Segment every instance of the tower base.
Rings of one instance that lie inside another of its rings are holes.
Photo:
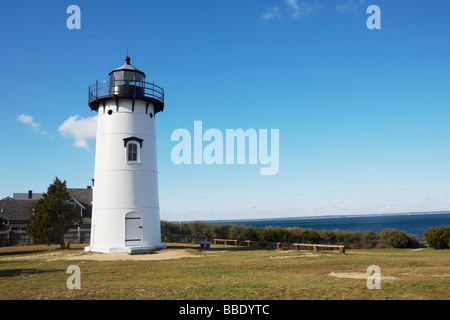
[[[157,245],[143,246],[121,247],[104,247],[88,246],[84,248],[85,251],[90,252],[96,252],[108,254],[121,253],[138,254],[142,254],[149,253],[153,251],[159,250],[167,248],[167,245],[163,243]]]

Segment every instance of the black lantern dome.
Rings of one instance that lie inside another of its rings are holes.
[[[125,57],[125,64],[109,73],[109,81],[97,82],[89,87],[89,105],[92,110],[98,110],[99,105],[104,103],[104,100],[122,98],[130,98],[134,101],[138,98],[154,105],[154,113],[164,110],[164,89],[152,83],[145,82],[146,74],[130,64],[130,57]]]
[[[139,79],[141,79],[140,77],[145,78],[145,73],[134,67],[130,64],[130,57],[127,56],[125,59],[125,64],[120,67],[116,69],[115,69],[109,73],[110,77],[110,81],[111,80],[111,76],[114,76],[118,78],[121,77],[125,77],[125,76],[129,78],[139,77]]]

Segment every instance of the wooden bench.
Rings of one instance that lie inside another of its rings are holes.
[[[225,246],[227,243],[228,242],[233,242],[235,246],[236,245],[238,244],[238,240],[230,239],[213,239],[215,245],[216,244],[218,243],[216,242],[224,242]]]
[[[313,247],[315,253],[317,253],[319,252],[319,248],[320,248],[339,249],[339,253],[344,254],[345,252],[345,246],[343,245],[328,245],[312,244],[294,243],[293,246],[297,249],[295,250],[300,250],[300,248],[305,247]]]
[[[200,249],[207,248],[205,249],[209,249],[212,242],[208,241],[198,241],[198,244],[200,244]]]
[[[262,244],[276,244],[277,248],[277,250],[281,249],[281,244],[283,243],[279,242],[270,242],[260,241],[246,240],[247,246],[251,246],[253,244],[251,243]]]

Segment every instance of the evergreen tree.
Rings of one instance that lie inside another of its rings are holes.
[[[449,248],[450,240],[450,225],[446,226],[442,225],[441,227],[437,227],[429,228],[424,232],[424,239],[430,247],[437,250],[441,249],[445,249]]]
[[[58,244],[65,250],[64,234],[70,229],[82,225],[82,217],[73,204],[68,203],[70,196],[67,190],[66,181],[62,182],[56,177],[53,183],[48,188],[47,193],[43,193],[43,198],[37,201],[34,207],[34,213],[30,217],[30,222],[27,226],[27,232],[32,238],[34,243],[41,244]]]

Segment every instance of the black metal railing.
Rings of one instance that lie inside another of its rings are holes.
[[[112,96],[123,96],[123,95],[136,98],[149,98],[154,99],[164,104],[164,89],[156,84],[143,81],[125,80],[114,80],[112,81],[101,81],[89,86],[89,104],[103,98],[106,98]]]

